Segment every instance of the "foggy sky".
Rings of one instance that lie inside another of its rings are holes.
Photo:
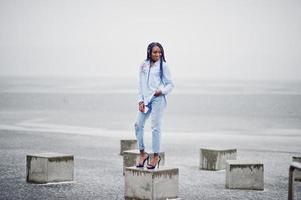
[[[0,0],[0,75],[67,76],[137,76],[139,64],[145,59],[148,42],[159,41],[165,49],[168,63],[173,77],[195,77],[207,79],[301,79],[301,0],[209,0],[205,1],[197,0],[178,1],[174,0],[154,0],[150,1],[138,0],[102,1],[80,0]]]

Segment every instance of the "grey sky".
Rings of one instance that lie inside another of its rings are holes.
[[[145,57],[147,44],[152,41],[160,41],[165,48],[167,61],[174,77],[197,77],[205,79],[239,79],[243,78],[252,79],[301,79],[301,0],[209,0],[205,1],[195,0],[180,1],[170,0],[154,0],[150,1],[138,0],[103,1],[73,0],[0,0],[0,75],[43,75],[78,76],[87,75],[114,76],[137,76],[138,66]]]

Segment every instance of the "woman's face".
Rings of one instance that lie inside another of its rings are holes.
[[[152,61],[155,62],[159,60],[161,55],[161,51],[159,47],[158,46],[154,46],[152,49],[151,56]]]

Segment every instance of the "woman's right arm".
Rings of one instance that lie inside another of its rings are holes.
[[[143,99],[142,84],[142,71],[143,63],[142,63],[139,68],[139,75],[138,90],[138,97],[139,111],[144,112],[145,107]]]
[[[139,77],[138,88],[138,103],[143,102],[143,98],[142,87],[142,72],[143,62],[139,67],[139,75],[138,79]]]

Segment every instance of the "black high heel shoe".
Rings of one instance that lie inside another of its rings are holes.
[[[139,161],[137,165],[136,163],[136,167],[141,168],[143,168],[146,160],[147,161],[149,160],[149,154],[148,153],[144,153],[148,155],[147,156],[143,161],[141,165]],[[147,163],[148,163],[149,162],[147,162]]]
[[[159,169],[159,165],[161,160],[161,158],[159,155],[159,159],[156,165],[153,165],[149,164],[145,167],[147,167],[147,169],[155,169],[157,165],[158,170]]]

